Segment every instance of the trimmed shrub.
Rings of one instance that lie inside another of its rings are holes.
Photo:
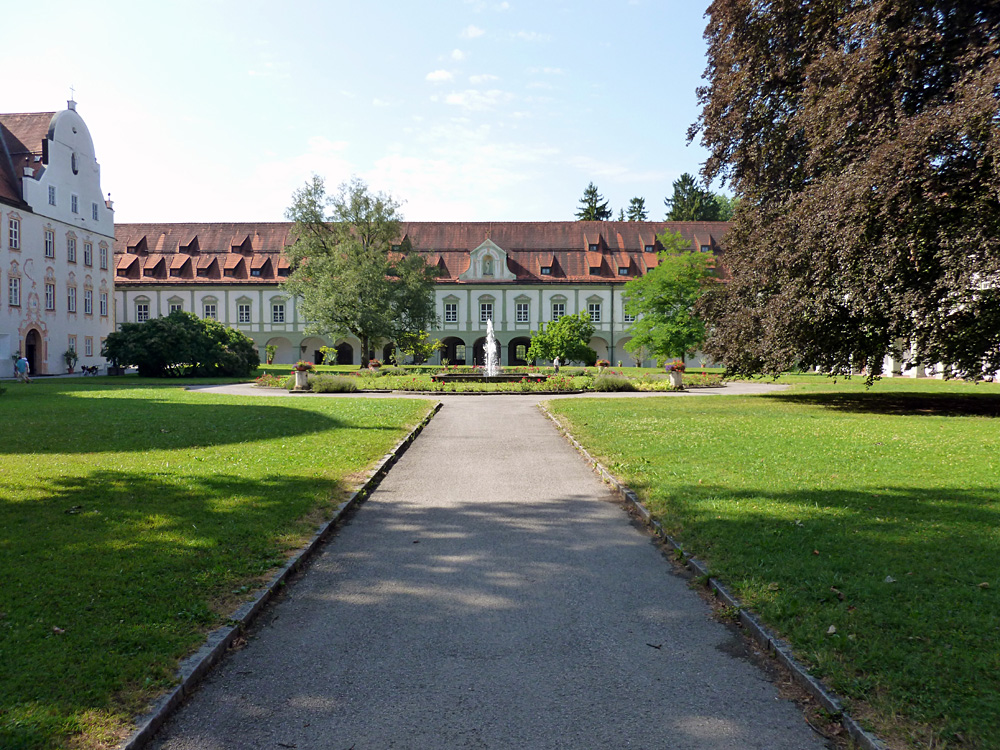
[[[636,390],[635,386],[630,379],[622,375],[611,372],[607,372],[600,375],[594,379],[591,387],[593,391],[611,392],[615,391],[630,392]]]
[[[310,390],[315,393],[349,393],[358,391],[357,382],[355,378],[335,375],[318,375],[309,378],[310,386]]]

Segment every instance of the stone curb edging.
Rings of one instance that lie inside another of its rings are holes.
[[[759,646],[776,658],[791,674],[794,680],[805,690],[830,714],[839,717],[839,721],[855,744],[863,750],[887,750],[885,745],[873,734],[861,727],[859,723],[846,712],[840,699],[811,674],[794,658],[790,644],[774,635],[717,579],[711,575],[706,565],[685,551],[681,545],[664,531],[633,490],[621,482],[587,451],[583,446],[555,416],[541,403],[538,408],[555,424],[558,429],[602,479],[605,483],[609,484],[620,498],[636,511],[648,528],[673,551],[683,556],[684,564],[707,581],[707,585],[714,595],[727,606],[737,611],[740,624],[746,629]]]
[[[300,569],[314,555],[333,529],[348,511],[361,504],[377,486],[391,467],[441,408],[439,401],[428,414],[388,453],[380,460],[364,484],[339,505],[333,517],[318,529],[306,546],[296,552],[253,599],[244,603],[227,618],[226,624],[208,634],[204,643],[196,652],[181,662],[178,671],[181,682],[170,692],[153,703],[151,710],[137,721],[138,727],[124,743],[118,746],[118,750],[140,750],[151,740],[157,731],[195,689],[197,685],[224,656],[236,638],[243,634],[270,601],[283,587],[290,576]]]

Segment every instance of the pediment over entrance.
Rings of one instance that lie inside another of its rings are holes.
[[[460,280],[505,281],[515,280],[515,275],[507,266],[507,252],[491,240],[487,239],[477,247],[470,251],[471,262],[468,270],[459,276]]]

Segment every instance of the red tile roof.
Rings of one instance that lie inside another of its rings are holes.
[[[23,205],[21,182],[25,167],[41,168],[42,143],[48,132],[54,112],[26,113],[0,114],[0,194],[0,200],[6,203]]]
[[[680,232],[696,251],[706,244],[718,253],[729,223],[719,222],[403,222],[400,242],[404,237],[439,270],[438,283],[452,284],[489,283],[482,280],[459,280],[471,265],[471,252],[488,239],[507,252],[508,266],[517,283],[623,283],[628,279],[619,276],[618,267],[629,267],[629,275],[638,275],[659,264],[655,252],[643,251],[650,244],[659,251],[655,236],[669,230]],[[143,268],[160,254],[170,259],[169,268],[179,268],[176,253],[193,253],[200,274],[157,278],[154,283],[182,284],[211,283],[272,284],[284,277],[289,265],[283,251],[291,242],[291,223],[215,223],[207,224],[120,224],[116,226],[115,253],[137,255]],[[152,280],[119,263],[119,281],[153,284]],[[247,273],[247,267],[262,272],[256,276]],[[222,268],[234,274],[220,279]],[[551,274],[541,274],[542,267],[550,267]],[[120,269],[130,270],[126,277]]]

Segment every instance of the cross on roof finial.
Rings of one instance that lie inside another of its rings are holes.
[[[71,100],[75,100],[75,89],[73,85],[71,84],[70,88],[71,92]]]

